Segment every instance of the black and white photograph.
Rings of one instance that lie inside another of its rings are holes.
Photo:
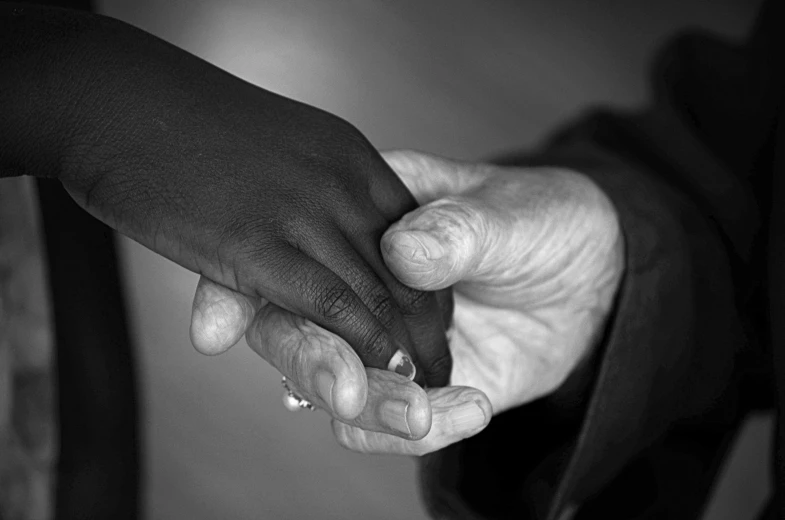
[[[0,520],[785,520],[785,354],[785,0],[37,0],[0,3]]]

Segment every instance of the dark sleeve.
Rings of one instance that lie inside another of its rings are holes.
[[[577,518],[696,518],[737,425],[750,407],[770,405],[767,377],[762,295],[766,221],[771,201],[773,138],[783,92],[779,50],[783,24],[782,1],[768,2],[752,35],[744,45],[735,46],[701,33],[685,33],[663,49],[653,69],[654,98],[649,109],[630,115],[598,110],[557,134],[541,151],[503,160],[510,165],[549,165],[569,167],[588,175],[607,193],[618,211],[625,239],[626,269],[612,316],[592,367],[577,399],[563,400],[559,394],[498,415],[483,433],[423,459],[421,475],[425,499],[437,518],[553,518],[576,505]]]

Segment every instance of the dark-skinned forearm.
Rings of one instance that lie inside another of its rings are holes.
[[[68,158],[79,144],[79,133],[91,117],[97,118],[112,110],[106,103],[107,93],[102,91],[106,82],[101,80],[118,71],[108,64],[114,37],[134,40],[131,44],[134,48],[139,37],[123,23],[107,18],[74,11],[28,5],[1,3],[0,10],[0,116],[4,124],[0,125],[0,176],[29,175],[47,177],[59,177]]]
[[[19,4],[0,3],[0,166],[0,176],[27,175],[62,178],[66,175],[71,183],[90,185],[102,174],[103,160],[133,160],[135,150],[124,148],[127,136],[149,135],[150,140],[161,139],[170,119],[182,120],[189,107],[199,107],[198,113],[206,102],[220,104],[252,99],[257,106],[266,96],[277,108],[288,101],[244,82],[196,57],[145,32],[112,18],[75,11]],[[198,143],[184,143],[183,149],[197,148]],[[189,112],[187,126],[198,124]],[[211,107],[210,113],[222,113],[221,107]]]
[[[445,384],[449,375],[449,354],[435,297],[403,287],[385,266],[377,243],[388,225],[416,206],[416,201],[364,136],[353,126],[338,117],[259,88],[145,32],[110,18],[45,8],[0,4],[0,119],[0,170],[4,176],[25,174],[58,178],[80,206],[108,225],[180,265],[245,295],[262,297],[343,337],[354,347],[367,367],[386,368],[401,344],[411,354],[419,347],[429,385]],[[416,326],[405,321],[405,315],[421,320]]]

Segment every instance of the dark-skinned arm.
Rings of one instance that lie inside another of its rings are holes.
[[[409,353],[420,368],[417,382],[438,385],[447,383],[451,365],[436,295],[411,290],[399,283],[383,265],[378,240],[389,225],[417,204],[359,130],[337,116],[260,89],[182,50],[125,23],[107,17],[57,9],[0,2],[0,176],[28,175],[58,179],[80,206],[108,225],[190,270],[247,295],[262,298],[305,317],[348,340],[367,367],[387,368],[398,349]]]

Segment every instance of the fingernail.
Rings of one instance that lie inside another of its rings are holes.
[[[334,409],[332,394],[332,390],[335,382],[335,378],[331,373],[324,371],[319,371],[316,377],[316,385],[318,394],[331,409]]]
[[[406,415],[408,407],[408,402],[402,401],[384,401],[380,407],[380,418],[383,424],[396,431],[411,437],[411,432],[408,423]]]
[[[414,262],[423,263],[430,260],[436,260],[444,256],[445,251],[442,245],[430,233],[417,231],[401,232],[394,237],[395,248],[406,258]]]
[[[484,425],[486,420],[485,413],[476,402],[472,401],[458,406],[452,410],[450,417],[455,431],[469,431],[477,429]]]
[[[392,371],[409,379],[410,380],[414,380],[416,373],[416,369],[408,354],[405,353],[402,349],[398,349],[390,360],[387,370]]]

